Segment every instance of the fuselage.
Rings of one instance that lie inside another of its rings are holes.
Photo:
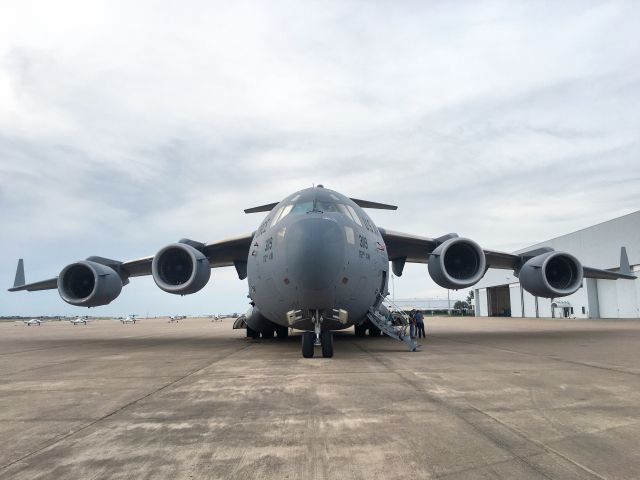
[[[363,321],[369,308],[387,293],[389,263],[385,245],[379,230],[362,208],[340,193],[319,186],[297,192],[287,197],[271,210],[254,235],[249,253],[247,273],[250,298],[262,315],[276,324],[304,330],[312,329],[312,317],[316,312],[324,318],[322,329],[342,329]],[[334,310],[347,311],[347,322],[342,322],[332,319]],[[298,321],[291,323],[291,312],[297,312]]]

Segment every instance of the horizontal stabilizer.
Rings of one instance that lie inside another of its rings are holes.
[[[352,201],[362,208],[378,209],[389,210],[397,210],[397,206],[370,201],[353,198],[351,198]]]
[[[17,287],[24,285],[26,283],[25,280],[24,266],[23,259],[19,259],[15,276],[14,284],[14,288]]]
[[[266,212],[270,212],[278,203],[277,201],[276,203],[272,203],[259,206],[250,208],[244,210],[245,213],[250,214],[248,213]]]

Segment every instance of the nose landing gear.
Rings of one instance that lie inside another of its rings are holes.
[[[331,358],[333,355],[333,335],[331,331],[322,331],[321,328],[323,318],[317,310],[313,319],[314,327],[314,332],[308,331],[303,333],[302,338],[302,353],[304,358],[312,358],[314,355],[314,350],[316,346],[320,346],[322,350],[322,356],[325,358]]]

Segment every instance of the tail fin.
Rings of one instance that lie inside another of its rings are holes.
[[[15,276],[14,284],[14,288],[21,286],[26,284],[25,279],[24,266],[23,259],[19,259]]]
[[[620,273],[627,275],[632,275],[632,273],[629,262],[626,250],[625,246],[621,247],[620,256],[620,270],[619,268]]]

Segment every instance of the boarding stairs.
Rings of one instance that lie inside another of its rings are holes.
[[[399,308],[389,299],[381,297],[375,306],[370,307],[367,316],[370,321],[385,334],[390,337],[405,343],[410,351],[416,351],[418,346],[416,340],[410,337],[410,319],[408,315]]]

